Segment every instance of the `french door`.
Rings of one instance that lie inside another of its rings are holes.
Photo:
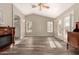
[[[73,31],[74,27],[74,13],[73,12],[65,16],[60,19],[58,19],[58,38],[62,39],[63,41],[67,42],[67,33],[71,31]]]
[[[64,18],[63,23],[63,33],[64,41],[67,42],[67,34],[68,32],[72,32],[74,28],[74,14],[72,13],[70,14]]]

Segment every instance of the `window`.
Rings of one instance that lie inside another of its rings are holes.
[[[31,33],[32,31],[32,21],[27,21],[26,24],[26,31],[27,33]]]
[[[47,24],[47,32],[49,32],[49,33],[53,32],[53,22],[52,21],[48,21]]]
[[[65,17],[64,20],[64,30],[66,31],[70,31],[70,15],[69,15]]]
[[[74,11],[72,11],[70,15],[71,19],[71,30],[72,32],[75,26],[74,25]]]
[[[70,23],[71,17],[70,19],[70,14],[66,16],[65,15],[63,22],[64,20],[63,25],[64,25],[63,30],[63,37],[65,42],[67,42],[67,32],[70,32]]]
[[[61,36],[62,34],[62,19],[59,19],[58,22],[58,36]]]

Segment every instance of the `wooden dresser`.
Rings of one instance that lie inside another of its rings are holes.
[[[10,26],[6,27],[0,27],[0,51],[4,50],[4,48],[5,50],[8,46],[9,48],[12,43],[14,46],[15,41],[14,40],[15,32],[15,28],[13,27],[8,27]]]
[[[67,48],[70,49],[74,49],[72,48],[76,49],[75,48],[79,49],[79,32],[68,32],[68,41]]]

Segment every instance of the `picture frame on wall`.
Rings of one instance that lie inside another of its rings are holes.
[[[3,19],[3,15],[1,11],[0,14],[0,24],[1,26],[4,22]]]

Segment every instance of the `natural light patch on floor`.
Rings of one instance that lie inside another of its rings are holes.
[[[52,38],[48,37],[48,41],[51,48],[56,48],[56,46],[52,40]]]
[[[62,48],[63,47],[60,42],[53,38],[49,37],[48,36],[48,41],[51,48]]]

